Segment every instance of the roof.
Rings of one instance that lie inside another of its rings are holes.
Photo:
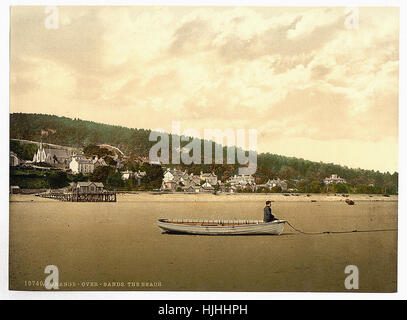
[[[209,189],[213,189],[213,186],[207,182],[205,182],[202,186],[202,188]]]
[[[169,173],[175,177],[173,178],[183,178],[187,179],[188,177],[188,173],[185,172],[187,171],[182,171],[175,169],[167,169],[164,173],[164,175],[168,173]]]
[[[94,184],[98,187],[102,187],[103,189],[104,186],[102,182],[94,182]]]
[[[93,163],[96,164],[107,165],[104,159],[102,158],[94,158],[93,160],[89,160]]]
[[[101,187],[103,188],[104,186],[102,182],[93,182],[88,181],[84,182],[79,182],[77,183],[77,187],[82,187],[91,186],[89,185],[93,184],[97,187]]]
[[[68,150],[58,149],[47,148],[43,150],[45,150],[46,154],[51,154],[49,155],[54,156],[62,158],[68,158],[69,156]]]
[[[285,184],[287,183],[283,180],[281,180],[278,178],[276,179],[269,179],[266,184],[276,183],[277,184]]]
[[[202,173],[202,176],[207,177],[214,176],[212,177],[216,176],[213,172],[211,173]]]
[[[86,159],[77,159],[77,162],[81,164],[92,164],[94,163],[90,160]]]

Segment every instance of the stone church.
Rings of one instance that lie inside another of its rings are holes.
[[[34,154],[33,161],[35,163],[41,163],[39,162],[47,163],[51,165],[64,165],[64,166],[68,165],[69,161],[71,157],[68,151],[63,149],[48,148],[44,148],[42,141],[41,140],[38,151]]]

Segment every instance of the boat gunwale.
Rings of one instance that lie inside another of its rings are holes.
[[[262,220],[205,220],[183,219],[158,219],[158,222],[161,223],[171,225],[183,226],[212,227],[222,228],[223,227],[227,228],[234,227],[239,227],[258,226],[265,225],[278,224],[285,223],[285,220],[276,220],[269,222],[265,222]]]

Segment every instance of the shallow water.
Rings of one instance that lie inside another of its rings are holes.
[[[344,270],[347,265],[356,265],[359,270],[359,291],[387,292],[396,290],[397,262],[397,232],[382,232],[339,234],[305,235],[296,233],[287,226],[282,236],[203,236],[162,234],[155,222],[159,218],[230,219],[263,219],[263,201],[218,200],[214,201],[151,201],[129,196],[119,198],[118,203],[69,203],[53,200],[39,201],[36,197],[22,196],[20,201],[10,202],[10,288],[17,290],[44,290],[43,283],[37,282],[45,279],[44,269],[46,265],[55,265],[59,268],[61,290],[146,290],[253,291],[347,291],[344,286],[345,275]],[[355,206],[348,206],[343,202],[277,201],[272,204],[273,213],[279,218],[287,220],[300,229],[306,231],[332,231],[382,229],[397,228],[397,202],[358,201]]]

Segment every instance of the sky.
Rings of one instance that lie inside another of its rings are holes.
[[[10,112],[45,113],[135,128],[171,130],[172,122],[179,121],[183,130],[193,128],[203,135],[204,129],[257,129],[258,151],[344,165],[351,167],[393,172],[398,170],[399,9],[395,8],[359,8],[239,7],[59,7],[55,8],[14,6],[11,11],[10,52]]]

